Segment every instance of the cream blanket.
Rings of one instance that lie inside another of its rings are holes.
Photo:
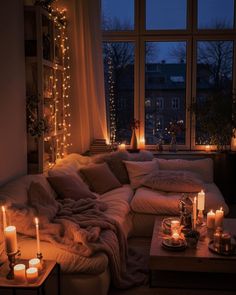
[[[39,216],[41,228],[40,229],[40,239],[51,243],[57,247],[78,255],[89,257],[99,252],[105,252],[109,259],[112,282],[116,288],[126,288],[145,283],[147,278],[143,258],[134,253],[128,251],[127,242],[119,223],[105,215],[107,205],[99,200],[85,199],[76,200],[68,199],[57,201],[50,199],[30,199],[29,206],[12,204],[11,213],[13,223],[17,225],[17,231],[22,234],[35,237],[35,226],[32,221],[35,216]]]

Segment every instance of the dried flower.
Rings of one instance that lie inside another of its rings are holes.
[[[131,128],[132,130],[137,129],[139,129],[140,125],[140,120],[138,120],[134,118],[132,122],[131,123]]]

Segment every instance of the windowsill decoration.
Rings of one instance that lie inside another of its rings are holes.
[[[181,133],[181,132],[185,130],[184,125],[184,121],[182,120],[173,120],[172,122],[171,120],[166,128],[167,134],[169,134],[171,139],[170,142],[170,146],[169,151],[174,152],[178,151],[177,150],[177,135]]]

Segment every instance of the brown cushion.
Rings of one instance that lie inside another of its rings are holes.
[[[90,198],[95,199],[96,197],[89,189],[83,181],[77,176],[73,174],[69,175],[53,176],[47,178],[49,182],[52,186],[60,198],[68,198],[76,200],[84,198]]]
[[[129,176],[126,167],[124,163],[121,159],[115,158],[111,158],[106,161],[109,167],[116,177],[120,182],[120,183],[124,184],[128,184],[129,182]]]
[[[185,193],[197,192],[202,191],[200,190],[204,188],[204,184],[203,182],[197,174],[189,172],[190,171],[163,171],[159,170],[158,172],[149,176],[144,180],[143,185],[151,188],[155,190],[158,190],[168,192],[187,192]]]
[[[83,175],[90,187],[92,191],[93,191],[99,194],[102,194],[113,189],[121,187],[121,184],[115,176],[111,171],[108,166],[107,163],[103,163],[99,164],[94,164],[90,166],[85,167],[81,169],[80,170],[81,174]]]

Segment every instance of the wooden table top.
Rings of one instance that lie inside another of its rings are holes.
[[[162,247],[162,239],[164,235],[161,229],[161,225],[162,221],[158,218],[156,218],[153,233],[150,251],[149,264],[150,269],[162,270],[191,271],[203,271],[220,272],[218,271],[227,272],[236,272],[236,256],[225,256],[217,254],[212,252],[208,249],[208,245],[210,238],[207,232],[206,227],[201,228],[202,235],[203,237],[199,240],[196,248],[187,248],[182,251],[170,251]],[[231,233],[232,235],[236,235],[236,219],[224,219],[224,230]]]
[[[27,281],[24,283],[19,283],[14,281],[14,278],[13,280],[9,280],[5,277],[9,271],[8,261],[5,262],[0,268],[0,287],[9,288],[14,288],[12,287],[21,288],[37,288],[41,287],[44,282],[55,266],[57,262],[49,260],[44,260],[43,263],[43,268],[41,272],[40,271],[38,279],[36,282],[32,283],[28,283]],[[24,260],[20,259],[17,261],[17,265],[19,263],[25,264],[27,269],[28,265],[28,260]]]

